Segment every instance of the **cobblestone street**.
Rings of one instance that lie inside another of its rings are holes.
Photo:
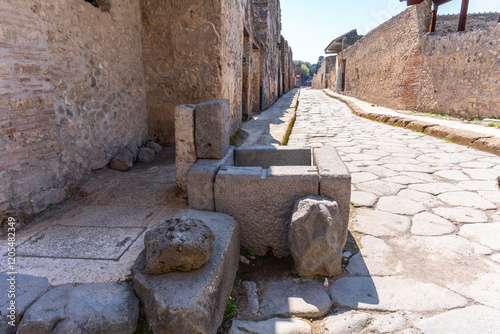
[[[289,141],[290,146],[334,146],[352,173],[352,204],[356,207],[352,216],[350,229],[358,241],[361,250],[356,254],[343,254],[350,258],[345,273],[329,287],[329,293],[339,309],[356,311],[331,316],[321,324],[323,330],[338,328],[347,324],[361,332],[372,317],[378,322],[391,319],[392,327],[384,326],[384,333],[406,329],[405,333],[417,333],[416,328],[426,333],[500,333],[500,211],[500,193],[496,180],[500,173],[500,157],[401,128],[393,127],[354,116],[344,104],[327,96],[321,90],[301,90],[296,122]]]

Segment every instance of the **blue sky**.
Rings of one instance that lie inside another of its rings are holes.
[[[281,0],[282,18],[282,34],[288,41],[293,50],[295,60],[301,60],[313,63],[317,61],[330,41],[346,32],[356,28],[359,34],[365,34],[391,17],[406,9],[406,2],[402,3],[398,0]],[[469,13],[481,12],[500,11],[500,0],[469,0]],[[438,14],[456,14],[460,12],[461,0],[454,0],[439,7]]]

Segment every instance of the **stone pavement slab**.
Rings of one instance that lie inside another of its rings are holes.
[[[311,326],[306,322],[302,320],[293,318],[274,318],[264,321],[246,321],[234,320],[232,326],[228,334],[247,334],[251,333],[296,334],[311,334]]]

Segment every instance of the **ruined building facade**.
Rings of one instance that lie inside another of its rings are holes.
[[[499,57],[500,35],[499,13],[477,14],[468,14],[466,32],[457,32],[458,16],[454,15],[438,16],[435,33],[429,33],[431,18],[431,1],[426,1],[418,5],[413,6],[374,29],[351,46],[338,50],[337,65],[331,72],[329,79],[333,79],[328,88],[380,105],[393,108],[447,114],[464,118],[487,117],[500,117],[500,66]]]
[[[105,167],[120,148],[128,146],[140,146],[150,138],[164,145],[174,145],[174,109],[175,105],[195,103],[221,98],[229,99],[232,131],[236,130],[243,120],[268,107],[282,94],[292,87],[290,74],[293,69],[291,50],[281,35],[281,17],[279,1],[247,0],[175,1],[165,0],[6,0],[0,3],[0,214],[24,216],[43,211],[49,204],[62,201],[90,171]]]

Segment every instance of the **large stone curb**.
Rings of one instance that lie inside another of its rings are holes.
[[[346,104],[351,110],[357,116],[399,127],[405,128],[414,131],[419,132],[457,144],[470,147],[500,156],[500,138],[495,137],[471,131],[457,129],[429,122],[411,119],[405,117],[374,113],[369,113],[365,111],[352,101],[331,93],[327,90],[322,90],[325,94]]]
[[[239,225],[235,219],[225,214],[192,210],[181,210],[173,218],[178,218],[183,216],[202,220],[213,232],[215,236],[215,250],[209,261],[198,269],[186,272],[172,272],[162,275],[151,276],[146,274],[145,253],[141,253],[132,269],[134,286],[143,306],[147,320],[155,334],[170,333],[198,333],[207,334],[216,332],[223,319],[227,301],[232,290],[239,262],[239,245],[240,232]]]

